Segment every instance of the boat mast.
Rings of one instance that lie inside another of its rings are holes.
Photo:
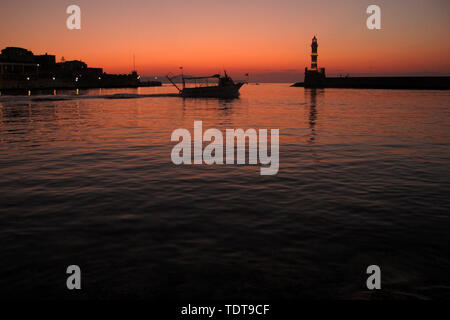
[[[181,73],[183,87],[183,91],[185,88],[185,81],[183,67],[182,66],[180,67]]]

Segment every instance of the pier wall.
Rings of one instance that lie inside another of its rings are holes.
[[[450,90],[450,77],[328,77],[325,78],[321,87],[328,88],[349,88],[372,89],[411,89],[434,90]],[[313,87],[306,78],[304,83],[299,82],[293,85],[299,87]]]

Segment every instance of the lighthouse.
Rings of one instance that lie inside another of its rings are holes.
[[[318,68],[318,41],[315,35],[312,40],[311,47],[311,69],[305,68],[305,78],[304,83],[305,87],[314,88],[323,87],[325,80],[325,68]]]
[[[311,60],[311,70],[317,71],[318,51],[318,45],[316,36],[314,36],[312,40],[311,49],[312,47]]]

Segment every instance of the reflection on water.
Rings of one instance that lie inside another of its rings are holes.
[[[212,298],[370,298],[375,294],[365,290],[365,269],[372,264],[381,265],[383,275],[382,297],[426,297],[449,296],[449,213],[450,169],[449,93],[440,91],[362,90],[306,90],[281,84],[242,87],[242,96],[235,100],[160,98],[114,100],[102,99],[18,102],[13,99],[0,102],[0,184],[2,199],[0,209],[0,254],[7,263],[0,264],[0,295],[60,297],[68,294],[61,284],[60,272],[71,264],[81,264],[85,280],[82,297]],[[195,120],[202,120],[204,128],[280,129],[280,170],[277,176],[261,177],[257,166],[174,166],[170,160],[172,131],[178,128],[192,129]],[[171,93],[171,87],[89,90],[79,95],[101,95],[119,93]]]
[[[311,143],[314,142],[316,134],[315,130],[315,126],[317,118],[317,94],[323,94],[325,90],[317,89],[305,89],[304,92],[308,99],[308,95],[310,101],[309,106],[310,110],[309,117],[309,126],[311,130],[311,134],[310,141]]]

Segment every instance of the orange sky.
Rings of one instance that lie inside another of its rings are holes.
[[[338,1],[264,0],[226,1],[208,0],[138,0],[118,1],[114,0],[88,1],[35,0],[31,1],[16,0],[1,4],[0,17],[0,47],[13,46],[25,47],[36,53],[50,53],[66,59],[81,59],[93,67],[103,67],[106,72],[123,73],[131,71],[135,54],[137,71],[143,75],[162,75],[170,71],[177,72],[179,66],[184,66],[186,73],[204,73],[217,72],[224,68],[233,73],[303,73],[304,67],[309,66],[311,37],[316,34],[319,40],[319,67],[326,67],[329,75],[342,73],[357,74],[427,74],[450,75],[450,0],[402,0],[380,1],[350,0]],[[366,9],[369,4],[379,4],[382,9],[382,31],[373,31],[366,29]],[[71,4],[80,5],[82,12],[82,30],[68,30],[66,26],[66,7]]]

